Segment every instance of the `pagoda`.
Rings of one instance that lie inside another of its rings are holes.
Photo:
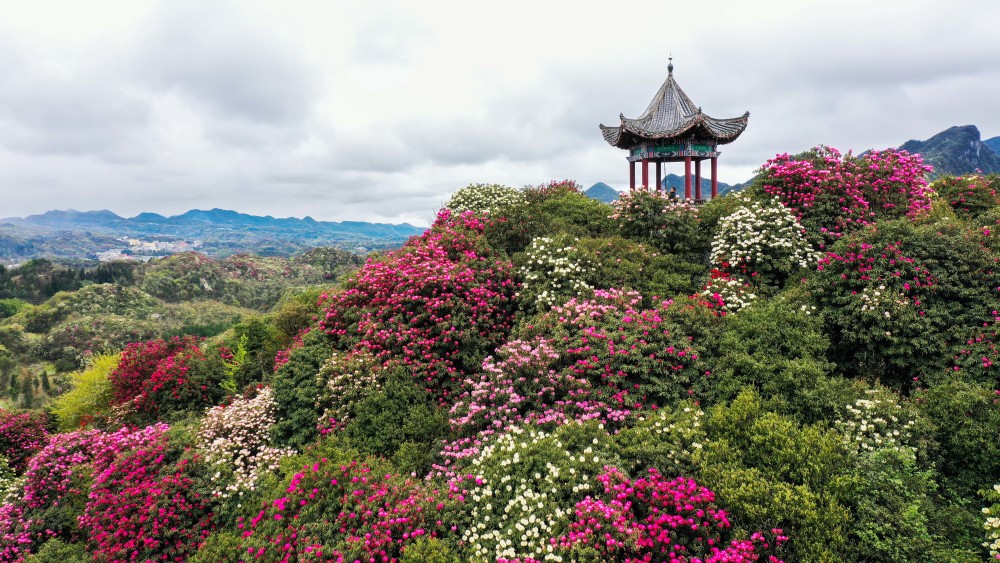
[[[642,162],[642,189],[649,189],[649,162],[655,162],[656,190],[662,188],[661,162],[685,162],[685,199],[692,199],[692,161],[694,165],[694,199],[701,202],[701,161],[711,159],[711,198],[717,197],[717,172],[718,146],[735,141],[748,125],[749,111],[740,117],[725,119],[714,118],[702,112],[681,89],[673,77],[672,56],[669,61],[667,78],[645,110],[638,118],[632,119],[620,115],[620,125],[613,127],[599,125],[604,139],[613,146],[629,151],[627,158],[630,168],[630,190],[636,189],[636,162]]]

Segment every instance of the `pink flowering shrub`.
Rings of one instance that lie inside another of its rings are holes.
[[[122,429],[113,433],[94,430],[84,430],[54,435],[47,445],[30,460],[24,478],[18,505],[24,509],[25,520],[32,524],[20,544],[25,554],[49,539],[56,538],[69,541],[79,539],[77,518],[83,511],[94,475],[106,469],[119,454],[141,446],[160,436],[166,429],[165,424],[138,430]]]
[[[24,470],[28,459],[45,445],[48,438],[46,430],[47,417],[43,414],[35,411],[28,411],[19,413],[0,408],[0,456],[6,457],[11,468],[19,473]]]
[[[276,372],[284,365],[288,363],[291,353],[294,351],[302,348],[304,344],[304,338],[312,329],[312,327],[308,326],[297,332],[290,343],[289,347],[278,351],[274,359],[274,372]]]
[[[38,521],[25,516],[25,511],[22,505],[13,503],[0,504],[0,563],[21,563],[31,552],[31,546],[37,533],[37,529],[40,524]]]
[[[468,374],[478,369],[483,357],[505,339],[512,325],[517,284],[512,280],[512,264],[492,253],[483,236],[484,222],[471,212],[456,216],[444,208],[431,228],[420,237],[411,239],[402,249],[379,260],[369,260],[344,291],[330,298],[320,327],[332,336],[338,348],[367,350],[381,363],[400,362],[422,381],[423,386],[439,397],[448,396]]]
[[[669,309],[674,302],[667,300],[652,308],[638,311],[627,311],[584,328],[581,335],[567,342],[566,355],[574,361],[568,369],[573,376],[588,380],[594,386],[597,396],[604,397],[615,409],[636,409],[644,407],[671,404],[690,397],[701,387],[704,373],[698,361],[699,355],[690,336],[683,334],[681,328],[669,321]]]
[[[451,475],[452,463],[479,454],[482,446],[493,436],[525,423],[552,428],[573,421],[580,422],[595,419],[611,424],[622,421],[629,411],[614,410],[604,402],[596,399],[590,382],[574,375],[566,370],[555,370],[561,357],[551,341],[538,337],[529,341],[513,340],[504,345],[484,361],[483,372],[478,378],[466,380],[449,413],[451,439],[447,441],[442,452],[446,463],[437,470]]]
[[[585,546],[596,550],[604,561],[621,561],[625,563],[668,561],[679,563],[746,563],[760,561],[780,562],[773,553],[788,539],[777,528],[767,534],[756,532],[748,539],[727,540],[730,523],[725,511],[715,506],[715,493],[682,476],[668,480],[655,469],[649,469],[648,476],[632,480],[615,468],[607,468],[597,479],[601,486],[597,494],[576,504],[574,521],[570,524],[568,533],[555,540],[561,548],[571,551],[574,547]]]
[[[382,562],[396,561],[409,544],[424,536],[437,537],[449,530],[441,518],[452,492],[425,488],[421,483],[392,475],[387,465],[378,461],[336,463],[323,457],[292,476],[281,496],[265,503],[257,515],[239,525],[243,532],[243,561],[264,563],[287,562],[367,561]]]
[[[133,561],[186,561],[214,528],[209,494],[201,490],[196,481],[199,462],[198,457],[185,457],[177,460],[177,451],[170,449],[167,436],[154,430],[154,438],[136,449],[122,453],[105,469],[96,475],[84,513],[79,518],[80,529],[86,531],[89,548],[97,560],[115,563]]]
[[[834,148],[819,146],[802,155],[780,154],[763,165],[759,182],[764,192],[777,197],[798,216],[804,227],[814,236],[827,243],[831,243],[845,234],[873,223],[877,220],[919,215],[929,210],[933,191],[927,185],[925,176],[932,169],[924,165],[920,155],[911,155],[904,151],[893,149],[870,151],[856,157],[849,153],[845,156]]]

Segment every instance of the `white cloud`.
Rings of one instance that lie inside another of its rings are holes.
[[[501,3],[384,0],[369,2],[147,1],[33,2],[6,8],[0,38],[0,187],[4,194],[4,215],[24,215],[54,208],[109,209],[127,215],[147,210],[171,215],[195,207],[333,220],[427,221],[452,190],[477,180],[522,185],[570,177],[586,185],[599,181],[622,187],[628,177],[623,153],[604,144],[596,125],[639,114],[665,77],[667,55],[673,52],[678,82],[711,115],[724,118],[751,111],[749,128],[737,142],[724,148],[719,170],[722,181],[741,182],[774,153],[800,151],[819,143],[858,150],[897,145],[959,124],[976,123],[986,137],[1000,135],[1000,74],[994,69],[1000,53],[993,29],[1000,7],[994,0],[956,0],[944,8],[932,1],[748,2],[721,0],[708,9],[651,0],[624,4],[513,0]]]

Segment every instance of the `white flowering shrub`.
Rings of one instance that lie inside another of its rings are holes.
[[[982,545],[989,550],[990,557],[1000,562],[1000,484],[996,484],[991,490],[987,490],[984,495],[987,501],[993,502],[993,505],[982,509],[983,514],[986,516],[984,524],[984,528],[986,532],[986,540]]]
[[[609,451],[611,438],[601,425],[593,421],[583,424],[573,423],[560,427],[551,433],[532,427],[517,427],[491,441],[471,463],[467,470],[474,474],[476,485],[466,496],[466,524],[461,533],[461,542],[468,546],[472,561],[527,560],[560,561],[549,538],[557,537],[567,530],[575,505],[599,486],[596,479],[606,465],[615,465],[617,459]]]
[[[245,492],[254,491],[259,480],[265,473],[276,471],[282,458],[295,452],[289,448],[274,447],[271,442],[270,431],[275,422],[276,406],[270,387],[262,388],[253,399],[237,399],[231,405],[212,407],[207,411],[197,436],[197,447],[204,452],[205,460],[217,470],[213,494],[222,499],[243,496]]]
[[[834,423],[844,436],[847,443],[857,452],[861,453],[884,449],[895,449],[912,448],[916,417],[905,409],[893,393],[885,390],[867,390],[867,398],[859,399],[852,405],[847,405],[845,416]]]
[[[793,213],[776,199],[763,203],[738,194],[743,201],[735,211],[720,220],[711,244],[711,261],[726,270],[756,278],[767,284],[781,284],[792,272],[816,265],[820,256],[807,239],[803,228]]]
[[[8,460],[5,456],[0,455],[0,504],[11,502],[22,492],[24,479],[17,477],[14,471],[10,466]]]
[[[521,292],[522,303],[529,309],[543,311],[565,302],[571,298],[589,294],[593,289],[585,280],[593,272],[587,261],[584,252],[575,246],[577,239],[562,234],[555,237],[539,237],[534,239],[526,250],[519,271],[523,281]]]
[[[523,191],[511,187],[495,184],[480,184],[476,183],[462,188],[455,192],[445,207],[459,213],[469,211],[477,213],[496,214],[502,214],[527,203]]]

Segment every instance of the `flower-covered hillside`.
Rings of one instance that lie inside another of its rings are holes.
[[[572,180],[521,189],[477,183],[457,191],[428,231],[395,250],[371,257],[339,285],[288,293],[266,314],[245,318],[218,335],[145,338],[91,357],[47,410],[0,409],[0,562],[519,562],[970,562],[998,558],[1000,498],[999,243],[1000,200],[991,195],[996,177],[944,178],[928,186],[920,157],[896,151],[872,151],[856,157],[821,147],[799,156],[781,155],[763,166],[756,181],[743,192],[698,205],[655,192],[630,192],[611,205],[587,199]],[[118,302],[122,310],[155,306],[142,293],[125,290]],[[262,280],[281,273],[240,263],[239,275]]]

